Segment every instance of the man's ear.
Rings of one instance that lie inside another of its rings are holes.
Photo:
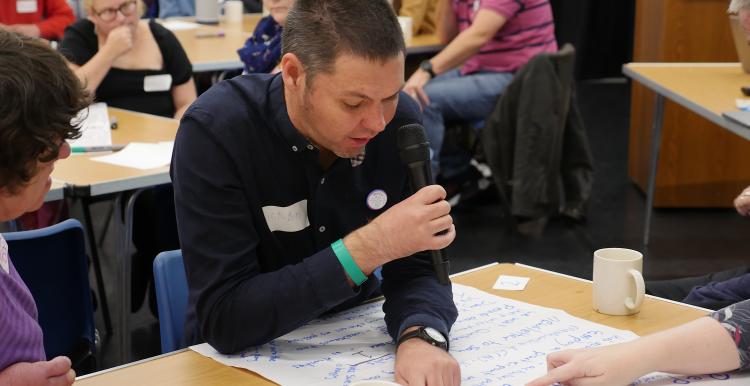
[[[289,88],[293,91],[299,91],[304,87],[306,74],[299,58],[294,53],[286,53],[281,60],[280,67],[285,86]]]

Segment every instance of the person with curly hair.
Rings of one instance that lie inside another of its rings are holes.
[[[66,140],[80,136],[79,129],[70,120],[90,103],[89,95],[68,67],[62,56],[50,48],[46,42],[6,31],[0,29],[0,133],[0,221],[12,220],[24,213],[39,209],[51,184],[50,175],[57,160],[68,157],[72,150]],[[69,358],[59,356],[47,362],[44,350],[42,331],[37,320],[37,309],[31,294],[10,260],[7,243],[0,235],[0,348],[0,385],[70,385],[75,377]]]

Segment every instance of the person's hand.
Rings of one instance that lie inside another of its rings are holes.
[[[22,362],[14,364],[8,367],[0,373],[0,384],[14,386],[67,386],[72,385],[75,379],[75,372],[71,368],[71,361],[66,357],[60,356],[48,361],[43,361],[31,363],[27,362]]]
[[[638,350],[629,343],[625,343],[591,349],[575,349],[556,352],[548,355],[547,360],[548,373],[526,384],[526,386],[547,386],[557,383],[569,385],[604,386],[614,386],[627,385],[640,376],[649,372],[644,363],[640,361]]]
[[[31,37],[36,38],[40,37],[40,30],[38,26],[34,24],[16,24],[12,25],[6,25],[5,28],[9,31],[21,34],[27,36]]]
[[[395,381],[402,385],[455,386],[460,385],[461,378],[459,364],[449,353],[418,338],[413,338],[403,342],[397,349],[395,364]]]
[[[421,69],[419,69],[413,73],[406,83],[403,90],[415,100],[420,103],[421,106],[426,106],[430,104],[429,98],[425,92],[424,87],[431,79],[430,74]]]
[[[446,191],[441,185],[431,185],[422,188],[411,196],[393,206],[366,225],[347,235],[344,239],[344,243],[362,271],[366,273],[372,272],[375,268],[392,260],[412,255],[425,250],[438,250],[446,247],[455,239],[455,229],[452,218],[449,214],[451,208],[449,203],[445,201]],[[448,230],[443,235],[439,233]]]
[[[124,25],[115,28],[110,31],[102,48],[102,50],[110,54],[112,59],[115,59],[129,51],[133,46],[133,30],[128,26]]]
[[[738,213],[743,216],[748,216],[750,213],[750,187],[746,187],[734,200],[734,205]]]

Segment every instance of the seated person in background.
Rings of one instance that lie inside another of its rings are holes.
[[[408,16],[412,18],[412,31],[414,36],[421,34],[434,34],[436,31],[437,7],[439,0],[401,0],[401,3],[399,11],[399,16]]]
[[[196,98],[196,90],[192,75],[192,67],[183,49],[173,33],[154,21],[139,19],[144,10],[142,0],[84,0],[88,18],[78,21],[67,29],[58,49],[72,61],[71,67],[89,91],[94,92],[96,101],[106,102],[109,106],[178,119]],[[133,241],[136,247],[136,253],[133,257],[132,311],[140,307],[147,287],[152,277],[152,261],[159,252],[179,248],[173,204],[173,192],[171,186],[161,186],[149,190],[142,194],[135,206],[135,223],[133,227]],[[155,297],[151,295],[151,309],[155,311]]]
[[[79,128],[70,126],[71,119],[89,103],[88,96],[76,77],[67,67],[64,59],[45,42],[0,30],[0,93],[3,101],[0,105],[0,221],[11,220],[26,212],[38,209],[42,204],[51,183],[49,178],[55,161],[67,157],[72,149],[65,140],[78,136]],[[0,385],[71,385],[75,377],[69,358],[59,357],[47,362],[44,350],[42,331],[37,321],[37,310],[31,294],[19,275],[9,257],[8,245],[0,234]]]
[[[403,125],[420,121],[419,109],[412,99],[400,93],[404,80],[405,45],[396,15],[386,0],[297,0],[289,13],[282,40],[281,72],[276,74],[249,74],[218,83],[202,95],[184,115],[177,135],[171,169],[180,238],[189,287],[189,299],[185,330],[188,343],[205,341],[224,354],[274,340],[325,313],[352,307],[380,293],[381,283],[373,272],[382,265],[385,320],[388,332],[397,341],[395,378],[404,384],[457,385],[461,379],[457,361],[447,352],[447,335],[457,315],[450,285],[439,284],[427,255],[419,251],[445,248],[456,237],[443,187],[432,185],[412,193],[396,148],[396,130]],[[407,339],[423,328],[433,334],[435,338]]]
[[[59,40],[63,35],[65,28],[76,20],[71,8],[65,0],[5,0],[0,2],[0,28],[32,37],[39,37],[50,40]]]
[[[750,267],[745,266],[717,272],[701,276],[667,280],[651,281],[647,282],[647,290],[649,294],[710,309],[718,309],[750,298]],[[750,212],[750,187],[746,187],[734,200],[734,205],[738,213],[743,216],[748,216]],[[746,17],[745,21],[750,27],[750,18]],[[750,12],[746,13],[750,16]]]
[[[546,0],[488,0],[480,1],[440,0],[438,7],[438,36],[447,46],[431,59],[422,62],[419,68],[407,81],[404,91],[423,105],[424,123],[431,146],[433,175],[437,176],[440,171],[443,178],[450,179],[462,174],[468,167],[468,159],[455,165],[440,165],[439,161],[444,135],[446,121],[474,122],[483,120],[492,112],[500,95],[512,79],[514,73],[535,55],[545,52],[553,52],[557,50],[551,6]]]
[[[244,64],[244,73],[263,73],[276,72],[279,70],[278,65],[281,58],[281,34],[290,8],[295,0],[263,0],[264,5],[269,11],[271,15],[261,18],[254,31],[251,37],[248,38],[244,46],[237,51]]]
[[[71,67],[90,92],[94,93],[97,101],[106,102],[109,106],[179,119],[187,108],[196,99],[196,91],[192,76],[192,67],[184,51],[173,33],[154,21],[138,19],[144,10],[142,0],[84,0],[88,18],[80,20],[67,29],[58,49],[72,62]]]
[[[743,370],[750,368],[750,300],[746,300],[681,326],[637,339],[630,342],[589,349],[565,350],[547,355],[548,374],[530,382],[525,386],[547,386],[557,383],[596,386],[613,386],[626,385],[643,375],[656,371],[680,374],[705,374],[725,372],[738,369]]]

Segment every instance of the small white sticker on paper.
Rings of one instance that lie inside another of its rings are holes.
[[[493,289],[519,291],[524,290],[530,278],[526,277],[522,277],[506,275],[500,275],[497,280],[493,286]]]

